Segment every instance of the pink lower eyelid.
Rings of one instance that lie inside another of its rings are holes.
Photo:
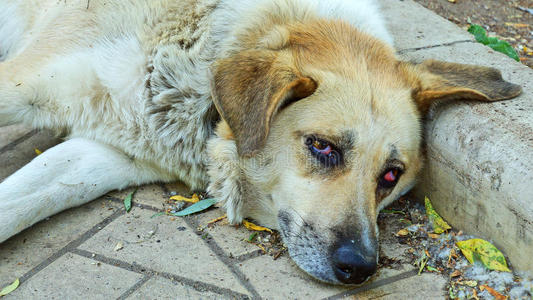
[[[320,152],[327,155],[327,154],[331,153],[332,149],[331,150],[331,146],[326,146],[328,147],[322,150],[319,150]]]
[[[393,171],[391,171],[387,173],[384,177],[385,180],[391,182],[396,180],[396,176],[394,175]]]

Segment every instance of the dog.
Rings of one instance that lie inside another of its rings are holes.
[[[422,120],[433,103],[449,100],[497,101],[519,96],[521,87],[503,80],[499,71],[485,67],[455,64],[431,60],[417,63],[399,61],[377,6],[372,0],[153,0],[89,1],[27,0],[0,2],[0,126],[23,123],[36,128],[48,128],[65,137],[65,141],[44,152],[0,184],[0,243],[42,219],[71,207],[81,205],[113,190],[155,182],[183,181],[193,190],[206,190],[224,205],[230,223],[239,223],[246,217],[279,231],[294,262],[314,278],[332,284],[360,284],[377,270],[378,250],[377,213],[412,187],[422,164]]]

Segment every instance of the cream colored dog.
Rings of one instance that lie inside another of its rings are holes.
[[[520,94],[520,87],[504,81],[495,69],[431,61],[415,64],[398,61],[381,18],[372,0],[152,0],[90,1],[26,0],[0,1],[0,126],[22,122],[37,128],[50,128],[66,136],[66,141],[46,151],[0,184],[0,242],[45,218],[63,210],[85,203],[115,189],[152,182],[184,181],[194,190],[206,190],[225,204],[230,222],[239,224],[245,216],[280,231],[294,261],[305,271],[322,281],[348,284],[364,282],[377,269],[377,212],[412,187],[421,164],[421,119],[433,101],[451,99],[491,101],[510,98]]]

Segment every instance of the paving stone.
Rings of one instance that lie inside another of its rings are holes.
[[[308,275],[299,269],[286,255],[281,257],[276,260],[269,256],[264,255],[244,262],[239,265],[242,271],[250,282],[254,286],[261,297],[267,299],[318,299],[331,296],[347,290],[349,288],[324,284],[313,279]]]
[[[9,126],[1,127],[0,128],[0,149],[21,137],[30,132],[31,132],[32,129],[24,125],[18,124]]]
[[[533,192],[533,120],[533,70],[512,60],[504,55],[478,43],[466,43],[447,47],[440,47],[403,54],[409,58],[419,60],[433,58],[454,62],[494,67],[502,71],[504,79],[523,86],[523,94],[515,99],[493,103],[459,102],[448,103],[435,108],[428,118],[425,128],[425,138],[427,145],[427,158],[426,168],[422,171],[416,191],[419,198],[426,196],[431,198],[436,210],[454,227],[474,235],[493,241],[497,247],[507,255],[516,270],[527,271],[533,270],[533,261],[526,253],[530,253],[533,245],[533,207],[531,203]]]
[[[138,187],[132,187],[119,191],[114,191],[107,194],[107,196],[113,197],[118,199],[123,200],[133,191],[137,190],[133,197],[133,205],[137,204],[141,204],[150,206],[155,208],[165,210],[168,206],[167,202],[169,198],[162,188],[157,184],[151,184]]]
[[[473,40],[473,36],[466,31],[461,29],[452,23],[446,20],[412,0],[380,0],[382,11],[387,23],[387,27],[394,38],[396,50],[400,50],[410,48],[416,48],[437,45],[465,40]]]
[[[166,216],[152,217],[155,212],[134,207],[131,212],[117,219],[85,243],[79,248],[108,257],[121,260],[126,262],[139,264],[155,270],[169,273],[195,280],[204,282],[245,294],[248,293],[230,271],[205,244],[200,237],[190,230],[182,219],[171,218]],[[113,251],[118,242],[122,242],[124,246],[120,251]]]
[[[392,300],[401,299],[446,299],[447,294],[445,291],[445,287],[447,282],[446,277],[430,273],[422,273],[424,274],[414,276],[387,284],[364,292],[358,293],[353,296],[353,299],[388,299]],[[399,272],[397,270],[387,269],[383,269],[380,277],[385,278],[393,276]]]
[[[242,226],[237,227],[229,225],[226,219],[216,223],[212,226],[208,226],[205,230],[225,252],[228,257],[236,257],[258,250],[258,247],[245,241],[249,237],[252,232]],[[205,227],[209,221],[219,217],[225,215],[225,210],[221,208],[217,208],[194,216],[195,220],[200,227]]]
[[[36,224],[1,244],[0,245],[0,286],[5,286],[32,269],[54,253],[82,235],[87,231],[107,217],[111,215],[116,209],[116,204],[100,199],[77,208],[70,209]]]
[[[160,300],[167,299],[219,299],[234,299],[230,296],[225,296],[207,291],[203,292],[198,291],[184,284],[159,277],[154,277],[144,284],[127,299],[137,299],[141,300],[152,299],[156,299]]]
[[[36,156],[35,151],[36,148],[44,152],[44,151],[60,142],[61,140],[55,137],[48,131],[41,131],[19,144],[14,148],[6,151],[0,154],[0,181],[1,181],[22,167],[30,161]]]
[[[97,262],[71,253],[67,253],[22,284],[19,288],[5,298],[8,299],[106,299],[110,299],[118,297],[136,283],[143,276],[136,273],[106,264],[97,264]]]

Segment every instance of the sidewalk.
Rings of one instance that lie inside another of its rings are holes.
[[[0,245],[0,288],[20,277],[21,286],[5,299],[80,299],[230,299],[253,298],[276,299],[338,299],[348,297],[360,299],[419,299],[444,298],[447,294],[445,287],[447,280],[444,276],[431,273],[419,275],[406,256],[407,246],[400,244],[394,234],[404,227],[399,217],[384,216],[380,224],[381,257],[396,263],[382,266],[374,280],[360,287],[348,289],[319,283],[298,269],[285,253],[276,259],[263,253],[258,247],[245,241],[251,232],[242,227],[236,228],[220,222],[212,226],[206,226],[209,221],[224,214],[221,209],[214,209],[199,215],[181,218],[154,215],[164,210],[170,193],[175,192],[181,195],[191,195],[184,186],[175,184],[141,186],[136,193],[132,210],[127,214],[123,207],[123,198],[134,189],[111,193],[84,206],[66,211],[41,222]],[[475,43],[469,34],[410,0],[381,0],[400,54],[407,59],[433,58],[453,61],[464,60],[461,55],[473,49],[490,56],[489,49]],[[32,131],[20,126],[0,127],[0,181],[35,157],[34,148],[44,151],[60,141],[45,132]],[[528,78],[516,78],[511,75],[507,80],[523,82]],[[470,63],[484,63],[477,60]]]

